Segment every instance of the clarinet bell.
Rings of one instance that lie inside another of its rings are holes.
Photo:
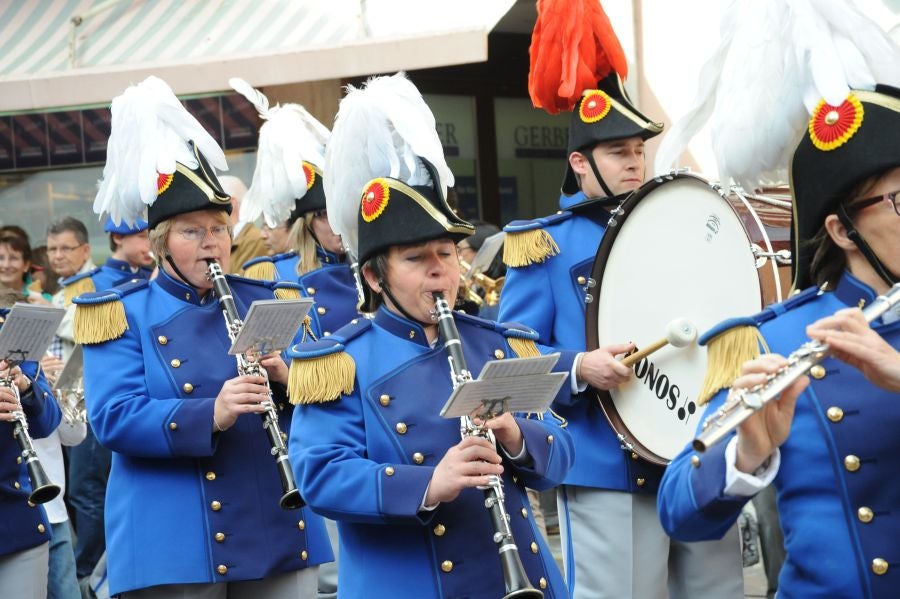
[[[58,496],[61,490],[60,486],[51,482],[38,461],[28,461],[27,467],[33,490],[29,496],[28,501],[32,504],[41,504],[49,502]]]
[[[294,488],[285,493],[280,499],[279,504],[282,509],[289,510],[301,508],[305,506],[305,502],[302,498],[298,490]]]

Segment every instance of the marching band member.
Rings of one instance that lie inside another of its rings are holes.
[[[644,142],[660,133],[663,126],[645,117],[629,100],[620,81],[627,71],[624,54],[604,12],[596,0],[569,2],[542,1],[532,43],[529,87],[534,104],[552,113],[573,108],[569,131],[568,160],[560,200],[561,213],[529,221],[515,221],[506,226],[504,258],[508,268],[500,305],[500,320],[522,322],[538,331],[540,341],[553,347],[586,348],[585,303],[593,262],[613,208],[644,183],[645,171]],[[655,515],[655,496],[664,468],[646,462],[636,454],[624,449],[591,391],[558,401],[552,408],[568,421],[576,449],[575,463],[558,492],[558,509],[567,582],[573,597],[667,597],[712,597],[720,599],[743,597],[740,552],[736,529],[725,541],[689,546],[668,538]],[[560,36],[572,11],[584,11],[585,36],[595,36],[603,46],[596,52],[609,58],[589,64],[594,55],[581,49],[573,52],[589,65],[583,78],[559,82]],[[600,388],[607,389],[633,378],[633,370],[618,363],[612,357],[634,348],[631,343],[607,347]],[[572,95],[563,98],[559,90],[567,87]]]
[[[659,512],[667,532],[683,540],[712,539],[733,524],[745,502],[767,485],[775,484],[788,555],[779,580],[779,598],[848,597],[885,598],[895,596],[900,574],[900,487],[893,478],[900,467],[900,442],[895,432],[900,425],[900,311],[896,308],[868,326],[859,309],[900,280],[900,210],[897,203],[900,180],[900,89],[879,85],[872,90],[853,90],[837,106],[820,101],[793,156],[791,169],[794,199],[793,245],[795,288],[813,287],[750,318],[728,320],[704,335],[712,357],[716,344],[739,337],[745,325],[751,330],[749,354],[737,359],[738,350],[711,359],[710,371],[720,373],[711,391],[730,386],[734,374],[740,374],[733,386],[739,390],[763,383],[787,363],[784,358],[811,337],[831,345],[834,354],[810,370],[811,380],[804,376],[739,426],[736,435],[699,455],[687,448],[669,465],[659,493]],[[727,394],[722,391],[709,404],[708,415],[721,406]],[[758,350],[756,328],[766,354],[739,365]]]
[[[89,419],[99,441],[114,452],[106,510],[107,551],[110,593],[128,597],[316,597],[316,565],[332,559],[322,521],[308,510],[289,511],[279,508],[280,480],[259,416],[269,392],[264,377],[238,374],[219,303],[207,274],[210,260],[229,268],[231,237],[228,216],[231,206],[211,167],[226,168],[222,151],[161,80],[151,77],[112,101],[113,122],[107,162],[94,210],[107,212],[115,222],[135,223],[147,203],[151,245],[162,266],[154,281],[135,280],[103,292],[87,293],[76,298],[75,332],[84,346],[84,377]],[[269,283],[228,276],[234,301],[242,313],[253,300],[297,294],[291,283]],[[263,358],[282,426],[287,430],[290,418],[285,395],[287,368],[280,355]],[[165,133],[151,139],[141,136],[147,130]]]
[[[0,361],[0,379],[8,379],[19,388],[20,403],[10,387],[0,386],[0,474],[0,509],[3,515],[0,521],[0,590],[1,596],[28,599],[42,599],[47,596],[49,547],[51,538],[51,526],[43,508],[27,501],[32,489],[28,474],[22,461],[21,450],[14,437],[14,412],[22,410],[27,420],[29,436],[33,439],[45,437],[53,432],[60,422],[61,414],[47,382],[35,361],[27,361],[11,370],[5,361]],[[0,308],[0,328],[9,311],[7,308]]]
[[[473,227],[452,213],[444,196],[452,177],[444,159],[431,114],[415,87],[401,74],[370,80],[364,89],[352,89],[341,104],[325,164],[328,215],[347,246],[361,264],[368,309],[375,312],[373,320],[360,318],[317,343],[296,345],[291,351],[291,401],[297,403],[289,446],[300,489],[314,510],[337,521],[340,534],[339,593],[347,597],[500,597],[505,587],[489,516],[479,486],[487,484],[489,475],[502,475],[510,524],[529,583],[551,598],[567,594],[556,564],[533,520],[523,486],[545,489],[559,482],[573,460],[570,437],[554,418],[528,419],[505,414],[485,423],[499,441],[499,449],[476,436],[460,440],[459,421],[440,418],[439,412],[452,390],[450,365],[433,316],[437,291],[452,305],[457,295],[460,271],[455,243],[472,233]],[[487,360],[537,354],[533,333],[523,327],[502,325],[457,313],[452,314],[470,367],[477,373]],[[560,359],[562,369],[571,368],[575,354],[567,352]]]
[[[316,304],[311,314],[311,329],[316,338],[327,335],[359,316],[357,310],[358,296],[354,276],[345,258],[341,239],[331,228],[328,220],[321,165],[325,159],[325,147],[331,132],[299,104],[286,104],[270,108],[266,96],[239,78],[232,78],[229,83],[255,105],[264,123],[260,130],[256,166],[252,182],[245,199],[242,220],[252,221],[264,214],[267,225],[273,226],[286,221],[288,231],[287,252],[251,260],[244,265],[246,276],[266,280],[298,281],[303,295],[314,299]]]
[[[222,187],[231,198],[232,212],[230,216],[230,222],[233,232],[233,238],[231,250],[231,274],[243,275],[243,264],[254,258],[265,255],[266,251],[261,238],[259,229],[254,222],[246,222],[240,218],[240,210],[243,199],[247,191],[247,187],[240,178],[228,175],[219,177]]]

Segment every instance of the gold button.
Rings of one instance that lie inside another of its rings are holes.
[[[844,417],[844,413],[842,409],[836,406],[832,406],[827,409],[826,414],[829,420],[836,423],[841,421]]]
[[[221,504],[219,501],[215,500],[211,502],[210,506],[213,511],[220,511],[221,509]]]
[[[701,460],[698,455],[693,455],[690,460],[691,465],[696,468],[698,468],[701,464]]]
[[[169,362],[173,369],[174,368],[178,368],[182,365],[180,360],[176,358],[177,359],[173,359]]]
[[[446,527],[442,524],[438,524],[433,528],[434,535],[440,537],[444,535],[446,531]]]
[[[533,554],[537,554],[538,552],[538,545],[535,543],[537,542],[532,542],[530,546],[531,551]]]
[[[877,575],[884,575],[888,571],[889,565],[887,561],[882,558],[875,558],[872,562],[872,571]]]
[[[415,338],[415,334],[416,334],[414,330],[410,330],[409,333],[409,338],[411,339]]]
[[[189,394],[193,392],[194,388],[192,384],[190,383],[184,383],[183,388],[184,392]]]
[[[580,285],[585,285],[586,283],[587,282],[585,277],[583,276],[578,276],[577,279],[577,283]]]
[[[522,517],[527,519],[528,515],[527,510],[525,507],[523,507],[520,512]]]
[[[547,587],[547,580],[543,577],[541,577],[539,581],[539,585],[541,589],[546,589]]]
[[[16,489],[20,489],[20,483],[17,481],[15,481],[14,484],[14,488]]]
[[[18,456],[16,459],[16,463],[19,465],[23,464],[22,463],[22,459],[21,456]]]
[[[398,433],[402,435],[404,434],[408,431],[408,427],[405,422],[400,422],[396,424],[395,428],[397,432]]]
[[[164,345],[168,344],[168,340],[166,336],[162,335],[159,335],[157,339],[159,344]]]
[[[205,478],[209,481],[213,481],[217,478],[215,472],[210,471],[206,473]]]
[[[172,421],[169,425],[170,430],[177,430],[178,426],[177,423],[173,422]]]
[[[313,287],[307,287],[307,289],[306,290],[309,295],[313,295],[316,293],[316,289]]]
[[[393,476],[395,472],[394,468],[390,466],[389,466],[385,468],[385,474],[388,476]]]
[[[424,461],[424,457],[422,453],[417,452],[413,454],[413,461],[417,464],[422,464]]]
[[[44,533],[46,529],[45,530],[45,526],[41,523],[42,524],[38,524],[37,529],[39,533]]]
[[[830,110],[826,115],[824,120],[827,125],[834,125],[838,121],[840,116],[837,110]]]
[[[324,315],[326,312],[327,311],[325,307],[319,306],[317,309],[317,313],[320,315]]]
[[[645,485],[646,482],[644,478],[642,477],[638,477],[636,480],[636,482],[637,486],[641,487]]]
[[[380,404],[383,406],[387,406],[389,405],[391,401],[391,397],[390,396],[386,394],[382,394],[379,399]]]
[[[446,560],[441,563],[441,568],[443,572],[448,573],[452,571],[453,567],[453,562],[449,560]]]
[[[304,520],[300,520],[299,522],[298,520],[298,529],[302,531],[305,530],[305,522]]]
[[[215,540],[220,543],[224,541],[225,539],[225,534],[221,532],[217,532],[215,535]]]
[[[552,444],[554,440],[554,438],[552,434],[550,435],[548,435],[546,439],[548,444]]]
[[[494,354],[495,358],[499,360],[504,358],[505,354],[502,349],[495,349]]]
[[[185,293],[185,299],[189,301],[190,301],[191,297],[190,293]]]
[[[300,559],[306,561],[308,558],[308,553],[306,550],[302,550],[300,554]]]
[[[227,566],[223,565],[219,565],[217,568],[217,572],[221,575],[226,575],[228,570]]]
[[[630,456],[632,460],[637,460],[638,458],[639,457],[637,453],[631,451]]]
[[[860,461],[858,457],[852,454],[844,457],[844,465],[846,469],[851,472],[856,472],[860,467]]]
[[[864,523],[868,523],[872,521],[874,517],[874,514],[871,508],[864,506],[859,508],[857,514],[860,521]]]
[[[821,379],[825,377],[826,371],[824,367],[819,364],[817,364],[810,368],[809,372],[811,376],[815,379]]]

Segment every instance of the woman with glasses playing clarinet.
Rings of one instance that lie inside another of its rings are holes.
[[[160,273],[153,282],[134,281],[100,293],[85,294],[76,299],[75,333],[84,347],[84,381],[88,414],[99,441],[114,451],[106,504],[107,561],[111,593],[124,597],[224,597],[315,598],[317,565],[332,559],[322,520],[307,509],[283,509],[279,503],[297,494],[279,470],[276,440],[266,432],[289,429],[291,411],[284,392],[288,368],[281,355],[269,355],[260,360],[267,377],[246,371],[227,353],[231,343],[222,308],[232,305],[242,318],[253,300],[297,295],[295,284],[263,282],[220,274],[228,270],[230,253],[229,202],[211,167],[226,168],[222,151],[161,80],[151,77],[112,101],[113,121],[106,167],[95,207],[117,221],[134,222],[147,203],[151,244],[160,261]],[[159,149],[140,134],[166,128],[171,145]],[[181,126],[177,133],[167,125],[176,106]],[[151,171],[141,170],[143,150],[152,152]]]
[[[714,396],[705,414],[713,424],[729,393],[725,389],[772,389],[772,399],[739,425],[736,432],[701,453],[687,449],[669,465],[659,491],[658,509],[666,532],[686,542],[719,537],[736,520],[743,505],[770,483],[775,485],[787,556],[777,585],[779,598],[896,598],[900,575],[900,434],[900,303],[881,313],[889,301],[875,299],[894,288],[893,301],[900,300],[900,219],[895,202],[900,183],[900,89],[876,84],[873,89],[851,90],[834,106],[823,100],[815,108],[792,157],[791,172],[794,200],[793,246],[795,289],[810,288],[752,317],[727,321],[705,334],[711,355],[707,387]],[[781,371],[800,358],[796,350],[811,340],[827,343],[832,355],[808,368],[809,376],[789,376]],[[874,305],[877,311],[866,319],[860,309]],[[745,344],[747,352],[720,350],[730,344],[733,349]],[[779,398],[773,391],[787,386]]]

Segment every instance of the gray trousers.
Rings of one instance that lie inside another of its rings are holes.
[[[0,597],[22,599],[46,599],[48,590],[49,552],[49,541],[35,547],[6,555],[0,557]]]
[[[565,574],[571,596],[575,599],[740,599],[744,598],[742,562],[738,531],[734,526],[721,541],[683,543],[672,540],[663,531],[657,514],[656,497],[583,487],[561,486],[558,493],[558,505]]]
[[[120,594],[121,599],[291,599],[315,599],[317,594],[317,567],[309,567],[301,570],[286,573],[260,580],[243,581],[226,583],[161,585]]]
[[[339,535],[336,522],[328,518],[324,518],[325,525],[334,556],[334,561],[319,565],[318,580],[318,599],[337,599],[338,581],[339,545]]]

